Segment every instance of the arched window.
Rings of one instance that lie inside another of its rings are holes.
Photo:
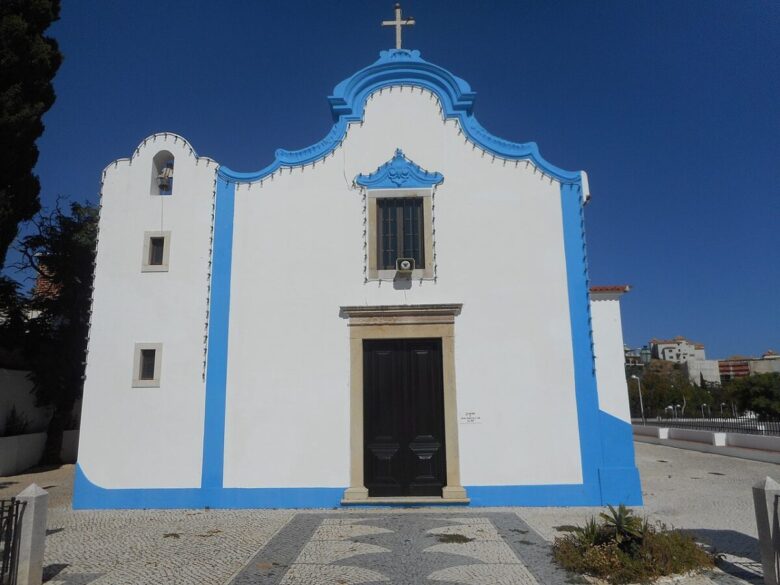
[[[151,185],[151,195],[171,195],[173,191],[174,171],[174,157],[169,151],[160,151],[153,158]]]

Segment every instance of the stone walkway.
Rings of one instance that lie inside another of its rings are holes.
[[[237,584],[322,585],[373,584],[564,584],[568,579],[551,563],[549,542],[572,524],[581,524],[600,508],[518,508],[358,509],[326,511],[255,510],[71,511],[72,465],[0,479],[0,498],[14,495],[34,481],[50,492],[49,524],[44,573],[49,585]],[[642,478],[646,505],[636,511],[679,528],[690,529],[724,555],[720,565],[724,572],[687,578],[677,582],[686,585],[732,585],[761,582],[750,486],[767,475],[780,479],[780,466],[647,444],[636,444],[637,460]]]
[[[370,514],[299,514],[249,561],[247,566],[231,581],[231,585],[304,585],[324,583],[347,584],[390,582],[399,585],[416,585],[423,583],[482,585],[526,585],[563,583],[568,576],[551,563],[548,544],[515,514],[509,512],[476,514],[445,512],[385,512]]]

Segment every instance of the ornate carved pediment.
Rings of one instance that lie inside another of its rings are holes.
[[[428,172],[407,158],[400,148],[396,150],[393,158],[381,166],[374,172],[368,175],[360,174],[355,178],[355,183],[366,188],[377,189],[400,188],[430,188],[441,183],[444,176],[437,172]]]

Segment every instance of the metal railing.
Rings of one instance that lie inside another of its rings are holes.
[[[762,420],[752,417],[709,417],[703,418],[655,417],[646,419],[644,423],[641,418],[633,418],[632,423],[637,424],[644,424],[652,426],[701,430],[720,432],[729,432],[764,435],[780,435],[780,420]]]
[[[25,503],[12,498],[7,500],[0,500],[0,585],[16,585],[21,519]]]

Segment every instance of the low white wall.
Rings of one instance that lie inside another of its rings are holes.
[[[5,437],[0,437],[0,476],[15,475],[39,464],[44,452],[47,433],[43,432]],[[75,463],[77,458],[79,435],[79,430],[64,431],[60,454],[61,462],[66,463]]]
[[[669,428],[669,438],[672,439],[713,444],[713,432],[704,430],[683,429],[677,428]]]
[[[726,442],[728,446],[756,449],[771,451],[780,451],[780,436],[768,436],[745,434],[727,433]]]
[[[60,458],[63,463],[75,463],[77,459],[78,446],[79,440],[79,430],[70,430],[63,433],[62,445],[60,453]]]
[[[7,437],[0,437],[0,476],[14,475],[38,464],[42,456],[47,434],[45,433],[32,433],[34,434],[19,435]]]
[[[769,436],[688,429],[681,429],[633,424],[633,432],[636,441],[668,446],[753,460],[780,464],[780,436]]]
[[[25,433],[33,433],[46,430],[50,416],[48,409],[36,407],[32,390],[32,383],[27,377],[30,372],[23,370],[13,370],[0,368],[0,436],[4,435],[7,417],[14,407],[17,415],[26,419],[29,423]]]
[[[658,437],[658,430],[660,427],[640,425],[633,425],[633,434],[638,435]]]

